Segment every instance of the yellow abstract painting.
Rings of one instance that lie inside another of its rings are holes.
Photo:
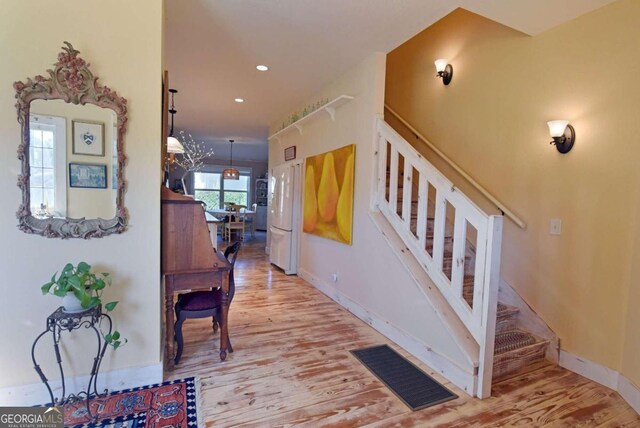
[[[332,151],[306,158],[305,163],[304,192],[303,232],[312,234],[351,245],[352,241],[352,234],[354,181],[355,145],[350,145]]]

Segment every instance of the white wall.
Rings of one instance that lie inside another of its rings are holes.
[[[382,113],[384,95],[385,55],[378,53],[369,57],[310,99],[309,102],[324,98],[333,99],[342,94],[354,96],[354,100],[336,110],[335,122],[331,122],[328,115],[319,115],[303,127],[303,136],[296,131],[285,134],[280,141],[271,140],[269,158],[270,168],[284,162],[283,149],[293,145],[297,146],[297,158],[301,159],[351,144],[356,144],[353,237],[353,246],[347,245],[312,235],[301,233],[300,267],[302,271],[319,279],[325,286],[336,291],[377,317],[386,321],[394,328],[430,347],[464,370],[472,370],[466,357],[452,340],[431,305],[402,266],[369,216],[370,195],[374,160],[374,116]],[[332,283],[332,273],[338,273],[338,283]],[[271,129],[272,134],[281,121],[277,121]]]
[[[160,174],[162,2],[154,0],[127,1],[52,0],[48,1],[22,0],[13,2],[3,2],[0,17],[0,56],[3,62],[0,72],[0,143],[4,155],[0,158],[0,180],[4,190],[0,210],[0,273],[0,312],[2,319],[0,326],[0,388],[39,382],[29,357],[31,343],[45,326],[45,318],[61,303],[58,298],[41,295],[40,286],[66,263],[84,260],[114,275],[114,287],[105,292],[106,297],[121,300],[114,317],[117,326],[131,342],[121,350],[107,353],[102,369],[106,371],[159,364],[161,323],[159,257],[160,239],[159,194]],[[21,167],[15,153],[21,139],[11,86],[13,82],[45,73],[55,63],[63,41],[69,41],[91,65],[101,84],[111,87],[128,100],[129,118],[125,149],[129,159],[125,172],[128,188],[125,198],[131,225],[125,234],[87,241],[75,239],[64,240],[28,235],[18,230],[15,213],[21,200],[21,194],[15,183]],[[88,373],[87,353],[85,344],[67,342],[63,355],[76,361],[68,375]],[[41,357],[53,362],[52,354]],[[50,369],[52,364],[46,363],[43,368]]]

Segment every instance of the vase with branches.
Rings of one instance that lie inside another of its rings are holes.
[[[179,133],[185,153],[177,154],[175,158],[175,163],[181,167],[184,171],[181,180],[185,194],[188,194],[187,188],[185,182],[186,176],[191,172],[200,170],[205,164],[205,159],[214,156],[214,150],[206,148],[205,143],[197,143],[193,138],[191,134],[185,135],[184,131],[180,131]]]

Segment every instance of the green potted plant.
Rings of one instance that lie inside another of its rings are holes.
[[[40,287],[43,294],[51,294],[63,298],[63,310],[68,313],[78,313],[95,307],[101,305],[106,312],[110,312],[114,310],[118,303],[117,301],[108,302],[103,304],[101,299],[103,291],[106,287],[111,285],[111,278],[109,273],[96,273],[92,271],[92,267],[87,262],[81,262],[76,266],[69,263],[65,265],[60,274],[54,273],[50,281]],[[104,337],[105,341],[116,349],[128,341],[120,336],[119,332],[116,330]]]

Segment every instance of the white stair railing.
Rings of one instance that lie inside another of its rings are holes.
[[[421,263],[429,276],[480,346],[477,396],[484,398],[490,394],[500,262],[500,252],[502,232],[502,216],[488,216],[480,209],[382,119],[377,119],[377,154],[378,158],[376,204],[412,253]],[[470,244],[467,239],[468,225],[475,229],[475,263],[467,268],[467,277],[473,276],[473,292],[471,306],[464,297],[465,264]],[[452,257],[450,269],[444,265],[445,246]],[[453,224],[452,247],[446,233],[450,229]],[[452,214],[455,209],[453,220],[447,223],[447,213]],[[430,223],[434,224],[431,236],[426,232]],[[417,209],[412,202],[412,197],[417,192]],[[417,171],[417,187],[414,182],[413,171]],[[415,228],[412,232],[412,214],[414,218]],[[402,187],[402,195],[398,195],[398,188]],[[429,199],[429,186],[433,189]],[[428,212],[434,217],[428,219]]]

